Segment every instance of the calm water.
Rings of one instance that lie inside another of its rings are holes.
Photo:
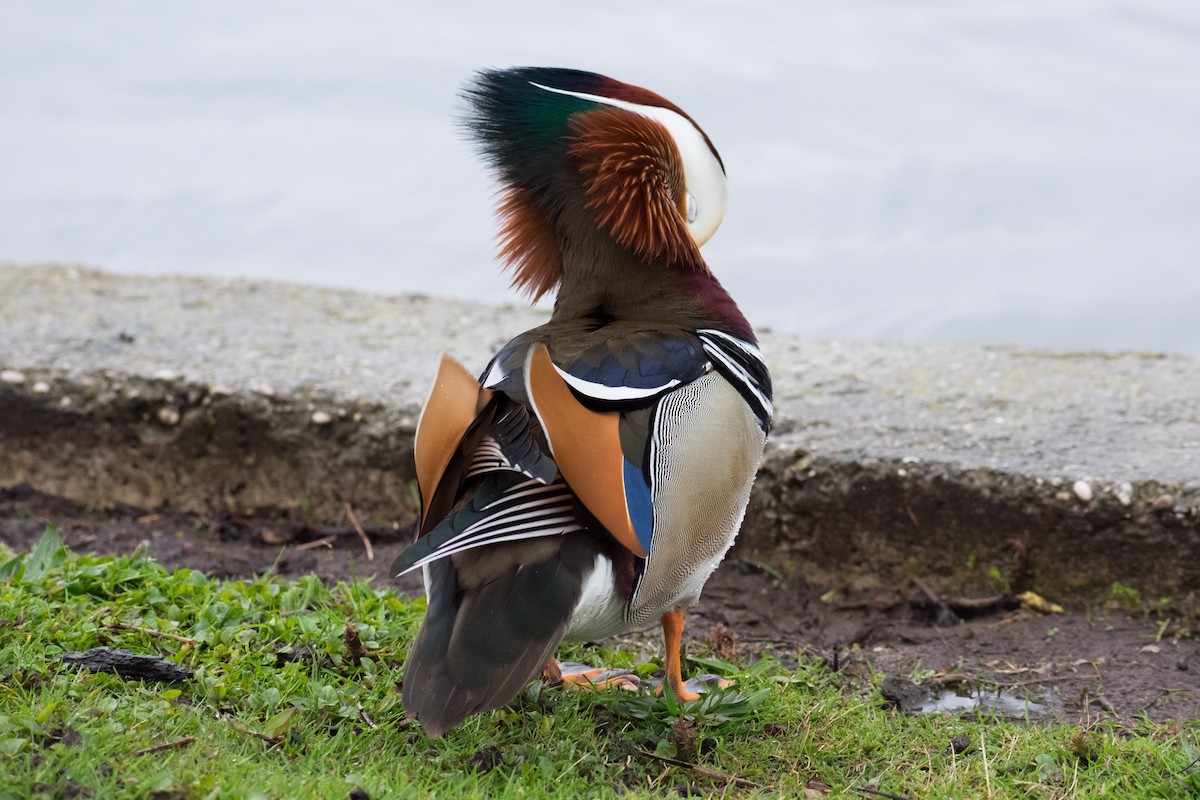
[[[444,4],[272,2],[69,2],[0,4],[0,261],[77,261],[122,272],[257,276],[385,291],[416,291],[489,300],[512,298],[491,263],[491,184],[452,124],[456,89],[475,67],[527,63],[584,67],[656,89],[689,110],[717,143],[731,176],[730,213],[705,255],[754,322],[807,336],[1016,343],[1050,346],[1200,352],[1200,4],[1189,0],[1059,0],[792,2],[605,3],[583,13],[529,0]]]

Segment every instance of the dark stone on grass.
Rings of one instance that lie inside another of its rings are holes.
[[[349,795],[349,800],[370,800],[369,794],[364,790],[360,788],[354,788]]]
[[[75,800],[75,798],[92,797],[92,792],[89,788],[69,780],[66,784],[59,787],[57,796],[69,800]]]
[[[190,679],[194,673],[160,657],[139,655],[123,649],[97,647],[84,652],[68,652],[61,657],[62,662],[69,666],[88,669],[93,672],[107,672],[114,673],[126,678],[139,678],[149,680],[172,682]]]
[[[276,668],[281,667],[289,663],[296,662],[314,663],[318,661],[318,657],[314,650],[308,645],[285,645],[275,650]],[[333,663],[327,660],[322,658],[323,662]]]
[[[957,734],[950,739],[949,750],[955,754],[960,754],[966,751],[971,745],[971,740],[969,736],[964,734]]]
[[[43,678],[40,672],[22,669],[4,676],[1,680],[6,683],[11,681],[25,691],[30,691],[35,690],[41,687],[43,683]]]
[[[60,727],[49,730],[44,738],[40,738],[39,743],[41,746],[46,747],[56,744],[62,744],[69,747],[77,746],[83,743],[82,735],[75,729],[68,727]]]
[[[884,699],[905,713],[918,713],[927,695],[925,690],[907,678],[896,676],[886,678],[880,686],[880,690]]]
[[[34,488],[27,482],[22,482],[8,488],[0,489],[0,496],[6,499],[20,502],[29,500],[34,494]]]
[[[466,759],[466,767],[473,768],[481,774],[489,772],[504,763],[503,756],[500,750],[494,746],[490,746],[477,751]]]

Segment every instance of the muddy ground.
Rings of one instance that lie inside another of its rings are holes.
[[[728,647],[739,641],[747,654],[771,650],[786,663],[814,655],[852,675],[922,676],[925,685],[950,699],[970,688],[989,699],[1002,689],[1010,712],[1082,724],[1106,720],[1131,725],[1143,718],[1200,721],[1200,630],[1195,597],[1177,598],[1164,610],[1130,612],[1115,605],[1043,615],[1022,608],[1011,598],[942,598],[935,587],[906,586],[893,590],[842,591],[787,578],[765,567],[731,558],[712,576],[700,605],[689,613],[689,637],[709,640]],[[190,567],[218,577],[241,578],[272,570],[286,578],[312,573],[329,582],[355,577],[386,581],[387,568],[408,540],[409,531],[400,525],[363,522],[361,535],[350,515],[326,525],[298,519],[270,509],[239,516],[223,511],[197,515],[166,508],[142,509],[120,505],[104,509],[87,508],[23,485],[0,489],[0,542],[15,550],[29,549],[50,522],[75,552],[126,555],[140,546],[166,567]],[[421,592],[419,576],[408,576],[396,584],[403,592]],[[374,556],[368,560],[364,535]]]

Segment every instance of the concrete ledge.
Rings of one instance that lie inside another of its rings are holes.
[[[1152,595],[1181,595],[1200,585],[1200,361],[1156,354],[1064,353],[997,347],[799,341],[765,332],[762,342],[777,384],[777,422],[738,546],[742,557],[767,560],[825,585],[903,584],[912,575],[931,576],[954,591],[996,589],[996,571],[1013,586],[1080,598],[1106,595],[1115,580]],[[411,452],[413,426],[438,353],[446,349],[475,370],[510,336],[545,319],[541,312],[411,296],[393,297],[253,281],[123,277],[63,266],[0,266],[0,484],[23,482],[91,504],[175,505],[190,508],[278,505],[322,517],[339,516],[344,501],[378,518],[412,521]]]

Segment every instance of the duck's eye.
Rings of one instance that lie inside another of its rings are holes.
[[[698,213],[698,207],[694,196],[689,192],[687,195],[687,211],[686,220],[688,224],[692,223],[697,219]]]

